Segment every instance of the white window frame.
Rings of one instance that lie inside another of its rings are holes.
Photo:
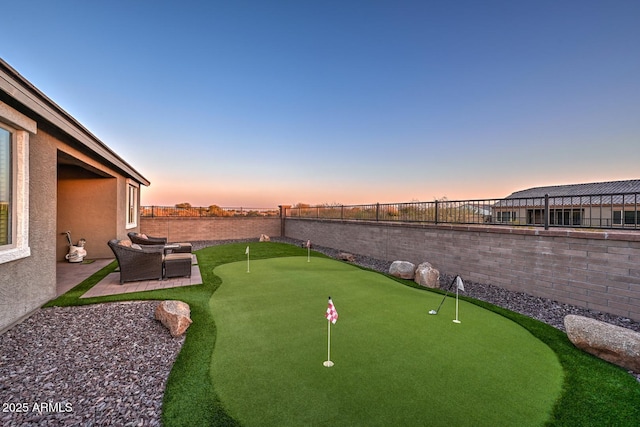
[[[139,205],[139,190],[140,192],[139,184],[132,180],[128,179],[126,181],[126,229],[137,228]]]
[[[12,195],[11,199],[12,231],[12,238],[9,244],[0,247],[0,264],[2,264],[31,256],[29,241],[29,135],[37,133],[37,123],[0,101],[0,126],[12,133],[12,151],[11,155],[12,169]]]

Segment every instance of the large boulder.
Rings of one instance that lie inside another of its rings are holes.
[[[261,242],[268,242],[270,241],[270,237],[269,236],[265,234],[261,234],[259,240]]]
[[[640,372],[640,333],[628,329],[585,317],[574,315],[568,315],[563,319],[569,339],[576,347],[607,361],[635,372]]]
[[[407,261],[394,261],[391,265],[389,269],[389,273],[390,275],[404,279],[410,279],[410,280],[414,279],[416,266],[412,263]]]
[[[423,262],[416,268],[414,281],[420,285],[425,287],[434,288],[439,288],[439,280],[440,274],[438,270],[434,268],[431,264],[427,262]]]
[[[189,305],[181,301],[171,300],[163,301],[156,307],[155,314],[155,318],[161,322],[164,326],[168,328],[172,336],[176,337],[181,335],[185,332],[192,322],[190,315],[190,309]]]
[[[348,262],[354,263],[355,261],[355,256],[352,254],[344,252],[340,252],[338,255],[338,259]]]

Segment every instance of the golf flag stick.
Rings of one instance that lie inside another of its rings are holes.
[[[326,367],[331,367],[335,364],[331,361],[330,354],[330,350],[331,346],[330,343],[331,327],[331,323],[328,319],[327,323],[328,325],[328,353],[327,360],[322,364]]]
[[[452,321],[455,323],[461,323],[459,319],[458,318],[458,304],[459,306],[458,298],[458,294],[460,290],[464,291],[464,287],[462,279],[458,275],[456,278],[456,318]]]
[[[245,252],[245,253],[247,256],[247,273],[251,272],[250,271],[250,253],[249,246],[247,246]]]
[[[330,346],[331,324],[335,324],[338,318],[338,314],[332,301],[330,296],[329,298],[327,310],[325,316],[327,320],[328,328],[328,353],[327,360],[322,364],[326,367],[331,367],[335,365],[331,360],[330,356],[330,352],[331,344]]]

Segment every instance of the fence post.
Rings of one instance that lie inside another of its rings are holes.
[[[341,215],[340,219],[343,220],[344,220],[344,205],[341,205]]]
[[[544,210],[544,226],[545,230],[549,230],[549,195],[545,193],[544,199],[545,203]]]
[[[285,223],[287,210],[291,208],[291,205],[279,205],[280,211],[280,223],[281,221],[280,228],[280,236],[282,237],[286,237]]]
[[[378,203],[376,203],[376,222],[379,221],[379,212],[380,204]]]
[[[438,201],[436,198],[435,203],[435,221],[434,221],[437,226],[438,222]]]

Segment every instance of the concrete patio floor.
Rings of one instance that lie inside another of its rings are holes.
[[[121,286],[119,279],[119,271],[117,270],[109,274],[81,297],[85,298],[112,295],[135,292],[146,291],[202,284],[202,279],[197,261],[197,257],[194,254],[191,269],[191,277],[178,277],[161,280],[150,280],[131,282],[127,282]],[[98,271],[114,261],[114,259],[97,259],[93,262],[88,264],[61,262],[57,264],[56,276],[57,282],[57,295],[62,295]]]

